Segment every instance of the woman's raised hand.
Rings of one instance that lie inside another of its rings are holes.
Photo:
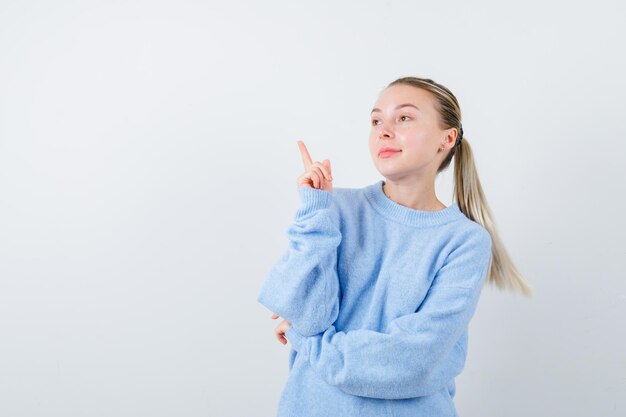
[[[320,189],[332,192],[332,181],[330,161],[327,159],[322,162],[317,161],[313,162],[304,143],[301,141],[297,141],[299,146],[305,170],[305,171],[302,175],[298,177],[297,182],[298,187],[302,187],[306,186],[317,189]]]

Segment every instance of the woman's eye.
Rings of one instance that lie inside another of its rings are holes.
[[[371,123],[374,127],[375,124],[376,126],[378,121],[377,119],[373,119]]]
[[[411,117],[407,116],[406,116],[402,116],[399,118],[403,121],[406,121],[401,119],[405,118],[411,119]]]

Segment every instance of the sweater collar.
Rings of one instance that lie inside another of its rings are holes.
[[[365,187],[365,195],[375,210],[385,217],[394,221],[413,226],[424,227],[436,226],[460,219],[466,216],[460,210],[457,203],[453,203],[446,208],[435,211],[430,211],[416,210],[399,204],[387,197],[383,191],[383,186],[384,180],[380,180],[376,183]]]

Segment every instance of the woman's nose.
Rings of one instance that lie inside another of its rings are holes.
[[[394,136],[393,129],[391,128],[386,124],[382,124],[379,133],[379,137],[380,139],[391,138]]]

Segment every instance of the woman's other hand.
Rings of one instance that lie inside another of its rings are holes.
[[[284,319],[275,329],[275,333],[277,338],[282,344],[286,344],[287,340],[284,336],[284,334],[288,329],[291,325],[291,324],[288,320]],[[274,313],[272,315],[272,319],[274,320],[280,317],[278,314]]]
[[[327,159],[322,162],[317,161],[313,163],[309,153],[305,145],[302,141],[298,141],[297,140],[303,162],[305,171],[297,180],[297,186],[302,187],[306,186],[317,189],[320,189],[332,192],[332,178],[330,161]]]
[[[284,345],[288,342],[284,335],[287,330],[291,327],[291,323],[288,320],[284,319],[275,329],[275,333],[278,340],[280,342]],[[276,319],[281,316],[276,314],[272,314],[272,319]]]

